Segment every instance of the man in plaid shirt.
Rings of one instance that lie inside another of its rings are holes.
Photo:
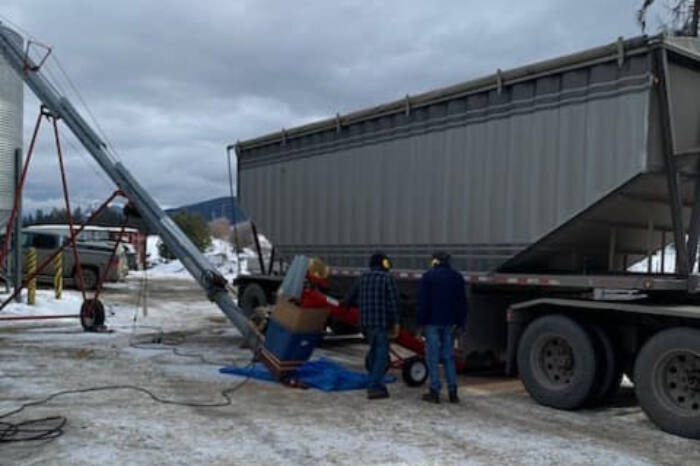
[[[394,278],[389,272],[391,265],[387,256],[381,252],[377,252],[370,257],[370,271],[364,272],[354,284],[344,303],[349,307],[357,304],[360,312],[360,324],[370,345],[370,349],[366,358],[368,373],[367,395],[369,399],[377,399],[390,397],[383,380],[389,360],[389,340],[397,337],[399,330],[399,302],[398,287]]]

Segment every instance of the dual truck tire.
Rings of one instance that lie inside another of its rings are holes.
[[[636,359],[634,374],[636,395],[643,410],[662,430],[688,438],[700,439],[700,330],[691,328],[678,327],[662,331],[651,338],[642,348]]]
[[[602,403],[614,396],[619,387],[623,372],[623,363],[613,345],[610,335],[598,325],[583,325],[564,315],[547,315],[534,320],[523,333],[518,349],[518,365],[521,377],[529,394],[541,404],[559,409],[570,410]],[[700,438],[700,330],[688,328],[671,328],[655,335],[647,341],[637,356],[634,371],[635,393],[643,410],[655,424],[667,432],[690,438]]]

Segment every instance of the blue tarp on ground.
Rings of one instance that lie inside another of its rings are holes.
[[[308,386],[325,391],[336,391],[362,389],[366,388],[367,382],[367,373],[353,371],[330,359],[323,357],[312,361],[308,361],[296,370],[295,377]],[[263,364],[257,363],[251,367],[224,367],[220,369],[221,373],[231,374],[249,377],[260,380],[277,381]],[[397,378],[388,374],[385,378],[386,383],[394,382]]]

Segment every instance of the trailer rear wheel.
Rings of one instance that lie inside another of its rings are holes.
[[[521,339],[518,349],[518,365],[523,383],[529,394],[541,404],[560,409],[576,409],[585,402],[593,386],[596,376],[596,360],[592,338],[579,323],[562,315],[547,315],[537,319],[528,326]]]
[[[665,330],[655,335],[643,346],[636,359],[635,366],[635,392],[642,408],[649,418],[664,431],[681,436],[700,440],[700,330],[680,327]]]
[[[418,356],[414,356],[404,360],[402,367],[402,377],[407,386],[416,387],[422,385],[426,380],[428,376],[428,371],[427,366],[424,360]]]
[[[255,315],[255,309],[259,307],[265,306],[268,304],[266,295],[262,287],[256,283],[249,283],[244,289],[240,301],[240,305],[246,316],[249,319]]]
[[[597,325],[590,325],[589,331],[593,339],[596,350],[596,362],[598,366],[596,379],[589,396],[588,403],[593,406],[609,399],[616,393],[620,385],[622,374],[622,365],[617,353],[607,332]]]

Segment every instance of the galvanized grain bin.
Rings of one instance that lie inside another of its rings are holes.
[[[13,206],[14,195],[15,159],[15,150],[22,147],[23,89],[22,80],[7,63],[4,58],[0,56],[0,228],[4,227]],[[0,25],[0,27],[21,45],[22,39],[18,34]]]
[[[369,253],[380,248],[389,254],[398,268],[425,268],[429,254],[437,248],[451,251],[457,268],[468,271],[555,272],[581,273],[618,271],[673,239],[664,161],[665,124],[660,109],[669,107],[673,154],[677,154],[679,167],[696,163],[692,152],[700,146],[700,60],[697,42],[687,39],[641,37],[509,71],[263,137],[237,144],[240,202],[285,257],[297,253],[318,255],[334,266],[364,266]],[[680,187],[684,197],[683,218],[688,226],[694,186],[681,176]]]

